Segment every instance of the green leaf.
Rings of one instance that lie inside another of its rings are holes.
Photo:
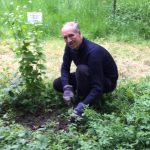
[[[46,70],[46,67],[42,64],[37,64],[37,67],[41,70]]]

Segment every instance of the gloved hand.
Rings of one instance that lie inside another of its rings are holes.
[[[84,103],[80,102],[76,107],[77,108],[74,108],[73,112],[75,113],[73,114],[77,114],[76,115],[81,117],[83,113],[83,111],[86,105]]]
[[[66,85],[65,87],[64,85],[63,92],[64,90],[63,94],[63,98],[65,102],[66,102],[69,107],[71,107],[72,103],[71,101],[74,97],[73,88],[71,85]]]

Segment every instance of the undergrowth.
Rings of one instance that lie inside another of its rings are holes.
[[[69,121],[66,129],[56,130],[56,127],[59,121],[53,120],[48,120],[44,127],[34,131],[28,128],[18,124],[14,121],[14,116],[19,115],[15,113],[18,108],[18,105],[22,105],[22,109],[16,112],[27,113],[33,109],[40,108],[36,110],[48,111],[55,108],[55,111],[59,110],[62,116],[61,120],[65,119],[70,120],[70,112],[67,107],[65,107],[62,99],[60,94],[54,92],[51,82],[46,84],[46,87],[42,94],[36,102],[29,105],[31,102],[31,96],[29,99],[16,95],[16,98],[14,102],[12,95],[5,91],[5,85],[1,86],[0,93],[0,106],[1,110],[0,127],[0,149],[16,149],[20,149],[24,150],[29,149],[44,150],[48,149],[57,150],[64,149],[68,150],[72,149],[85,150],[89,149],[100,150],[98,149],[105,150],[119,149],[118,150],[133,149],[137,150],[142,149],[148,150],[150,146],[150,92],[150,76],[137,82],[129,80],[127,81],[123,80],[119,82],[118,88],[112,93],[104,96],[98,108],[85,108],[85,117],[80,120],[76,120],[73,122]],[[33,114],[37,112],[32,111]],[[16,91],[14,91],[15,96]],[[59,116],[55,116],[56,118]]]

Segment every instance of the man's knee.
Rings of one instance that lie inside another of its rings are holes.
[[[53,87],[57,92],[57,80],[56,78],[53,82]]]
[[[53,87],[56,91],[61,92],[63,92],[63,89],[62,84],[60,78],[58,78],[54,80],[53,83]]]

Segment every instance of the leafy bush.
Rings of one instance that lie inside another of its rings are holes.
[[[21,60],[19,60],[20,67],[19,65],[19,70],[21,74],[21,76],[25,84],[26,88],[32,91],[35,89],[37,90],[41,88],[40,86],[42,86],[42,78],[44,73],[45,67],[43,64],[44,60],[45,62],[45,57],[43,53],[43,50],[41,44],[41,32],[42,34],[41,26],[43,25],[36,23],[38,24],[29,24],[24,21],[24,17],[22,15],[11,13],[5,13],[5,17],[7,17],[7,19],[5,23],[8,24],[9,28],[10,28],[10,32],[13,36],[15,44],[13,48],[12,48],[17,57]],[[18,7],[18,11],[20,12],[20,10]]]
[[[37,23],[33,24],[30,24],[25,21],[24,16],[19,14],[23,14],[22,9],[24,9],[19,6],[17,6],[17,8],[18,12],[14,13],[5,13],[4,21],[5,19],[5,24],[8,25],[10,34],[12,34],[15,43],[12,49],[13,51],[16,55],[18,59],[19,67],[19,72],[17,76],[13,76],[12,80],[10,81],[11,83],[5,90],[9,93],[11,101],[11,104],[15,106],[27,106],[28,110],[33,111],[37,111],[38,105],[40,106],[41,97],[42,95],[42,91],[45,90],[44,80],[45,76],[45,65],[44,67],[45,56],[43,52],[42,45],[42,24]]]
[[[52,83],[47,81],[47,83],[44,83],[44,88],[40,90],[40,93],[35,93],[32,91],[27,90],[24,86],[20,85],[14,85],[16,84],[14,80],[13,81],[11,80],[10,84],[1,88],[0,91],[0,108],[1,112],[5,112],[10,109],[13,109],[13,111],[23,111],[21,112],[25,114],[28,113],[37,113],[44,112],[56,107],[61,107],[63,101],[61,95],[62,94],[57,93],[53,90]],[[11,83],[12,81],[13,83],[13,84]]]

